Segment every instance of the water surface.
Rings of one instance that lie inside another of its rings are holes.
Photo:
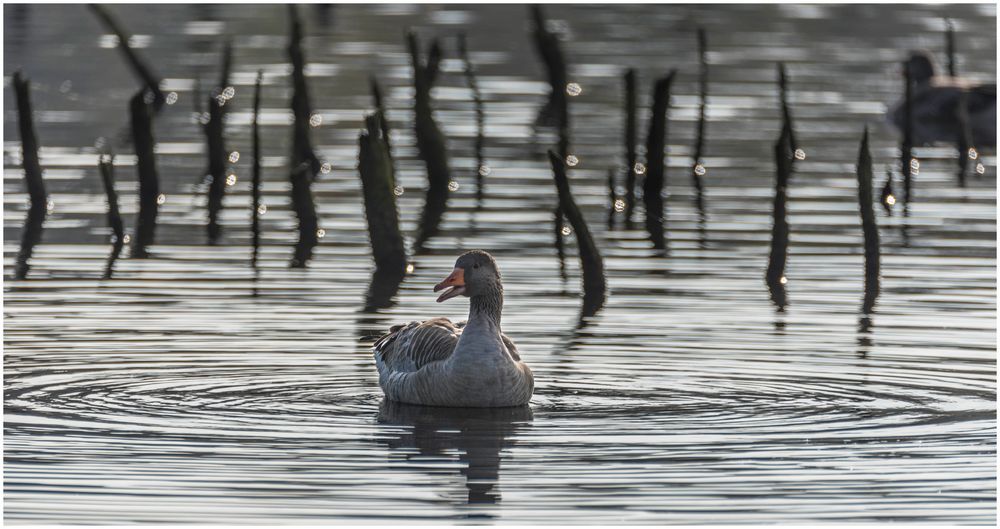
[[[604,311],[581,322],[575,243],[563,278],[550,235],[555,192],[544,151],[552,136],[532,137],[532,123],[548,87],[530,44],[526,9],[520,6],[304,6],[309,84],[321,123],[312,139],[331,170],[314,187],[325,235],[308,270],[289,270],[295,222],[288,200],[287,159],[291,138],[284,6],[112,6],[178,99],[161,113],[155,128],[164,194],[153,260],[119,260],[113,280],[100,280],[109,246],[95,140],[118,141],[137,82],[85,6],[8,6],[4,8],[4,80],[19,67],[31,77],[43,166],[53,205],[27,281],[10,280],[26,207],[12,92],[4,93],[5,508],[8,522],[317,522],[338,519],[424,521],[466,519],[545,523],[909,522],[993,524],[996,502],[996,162],[985,155],[986,174],[962,190],[954,185],[954,152],[946,146],[916,150],[921,162],[910,218],[878,212],[883,247],[882,294],[873,316],[861,315],[863,260],[854,168],[862,126],[871,126],[878,185],[896,153],[897,137],[881,116],[899,93],[898,63],[910,47],[942,51],[945,14],[957,24],[959,71],[982,81],[996,76],[994,6],[549,6],[581,93],[573,99],[573,188],[605,257],[610,295]],[[537,392],[527,410],[430,410],[383,402],[369,348],[375,336],[394,323],[436,315],[465,318],[464,300],[436,304],[430,288],[450,271],[456,255],[466,248],[485,248],[499,258],[507,292],[503,326],[536,374]],[[399,204],[406,233],[414,234],[426,179],[409,128],[411,91],[403,33],[412,26],[422,37],[441,36],[447,53],[436,99],[458,186],[439,236],[418,256],[392,307],[361,313],[372,269],[355,165],[362,114],[371,108],[367,77],[374,71],[385,87],[403,193]],[[641,108],[648,108],[653,78],[679,67],[670,114],[667,257],[656,255],[640,230],[607,229],[606,170],[622,163],[621,77],[625,66],[639,68]],[[204,139],[194,120],[194,78],[206,87],[217,77],[222,32],[234,35],[234,99],[227,132],[238,182],[228,190],[220,245],[205,245]],[[799,142],[806,153],[790,186],[791,253],[787,271],[790,307],[777,313],[764,286],[773,184],[772,146],[780,126],[774,77],[778,59],[787,63]],[[249,115],[254,74],[264,70],[264,243],[258,272],[249,268]],[[687,169],[697,116],[695,26],[707,28],[711,72],[706,151],[707,220],[700,222]],[[486,103],[487,198],[475,202],[474,113],[453,46],[456,33],[466,31]],[[118,147],[118,186],[129,230],[136,212],[134,171],[127,147]]]

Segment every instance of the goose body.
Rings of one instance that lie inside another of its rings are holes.
[[[996,84],[978,84],[964,79],[937,75],[933,57],[927,52],[912,52],[908,62],[914,84],[912,96],[913,130],[913,142],[918,145],[940,142],[955,142],[962,132],[958,115],[961,103],[964,98],[973,145],[978,146],[996,146]],[[903,130],[905,119],[905,101],[900,101],[894,106],[889,116],[892,122],[899,130]]]
[[[461,295],[470,297],[470,312],[468,321],[455,324],[446,318],[434,318],[420,322],[415,321],[394,326],[374,344],[373,350],[381,388],[388,399],[411,404],[457,407],[501,407],[525,405],[533,394],[533,375],[521,359],[515,345],[500,329],[503,296],[499,273],[493,258],[484,252],[474,251],[460,257],[452,274],[434,289],[451,288],[438,298],[439,302]]]

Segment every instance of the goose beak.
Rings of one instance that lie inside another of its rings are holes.
[[[434,287],[434,293],[451,286],[451,288],[443,293],[437,298],[437,302],[442,302],[464,293],[465,291],[464,270],[460,268],[455,268],[451,274],[444,280]]]

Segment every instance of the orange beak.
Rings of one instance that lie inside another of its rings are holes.
[[[434,292],[450,287],[450,289],[443,293],[438,297],[437,302],[442,302],[457,296],[465,292],[464,270],[460,268],[455,268],[451,274],[444,280],[434,287]]]

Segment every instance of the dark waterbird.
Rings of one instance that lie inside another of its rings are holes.
[[[912,102],[913,145],[923,145],[938,142],[954,142],[961,132],[960,111],[964,108],[968,116],[968,122],[973,145],[996,147],[996,83],[979,84],[966,79],[939,75],[932,55],[926,51],[913,51],[906,62],[909,68],[913,85]],[[894,106],[889,115],[892,123],[903,132],[905,125],[905,101],[901,101]],[[961,105],[964,97],[965,105]]]

